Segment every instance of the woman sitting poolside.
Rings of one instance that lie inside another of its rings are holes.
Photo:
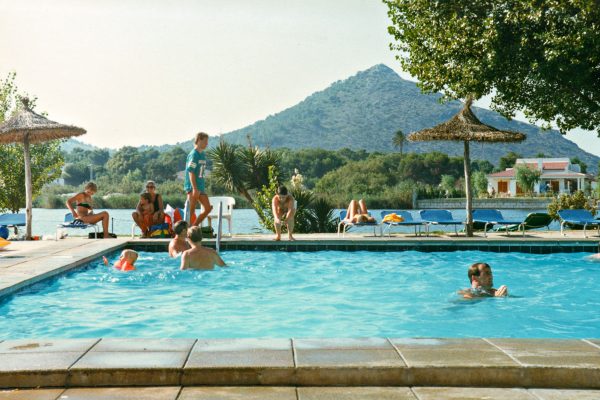
[[[346,217],[340,222],[345,223],[369,223],[376,222],[375,218],[369,215],[365,201],[362,198],[358,201],[352,199],[348,207]]]
[[[164,206],[162,196],[156,192],[156,185],[154,181],[148,181],[146,184],[146,191],[143,193],[148,193],[150,197],[150,202],[153,206],[154,211],[152,217],[151,224],[154,225],[163,223],[165,218],[164,210]],[[136,211],[132,212],[132,217],[134,221],[140,228],[144,233],[144,227],[146,224],[143,217],[142,206],[141,201],[139,201],[136,207]]]
[[[87,224],[94,224],[102,220],[103,233],[103,238],[109,238],[108,232],[109,215],[105,210],[97,214],[93,212],[92,201],[92,197],[97,191],[97,185],[92,182],[88,182],[85,186],[83,191],[68,199],[66,203],[67,207],[73,215],[74,221],[80,221]]]

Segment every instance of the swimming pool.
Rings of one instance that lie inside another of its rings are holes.
[[[222,256],[231,267],[212,271],[178,271],[178,260],[169,259],[166,253],[141,252],[134,273],[123,273],[104,266],[98,261],[69,274],[36,285],[0,300],[0,339],[41,337],[62,338],[114,337],[176,338],[317,337],[495,337],[572,338],[600,337],[600,264],[584,260],[587,253],[527,254],[523,253],[495,253],[475,251],[440,252],[344,252],[340,251],[294,252],[226,251]],[[495,285],[507,284],[512,296],[504,299],[460,300],[455,291],[468,286],[466,271],[469,264],[476,261],[485,261],[493,265]]]

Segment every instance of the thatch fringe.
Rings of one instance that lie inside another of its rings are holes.
[[[31,143],[38,143],[58,139],[82,135],[86,133],[85,129],[69,125],[64,125],[50,120],[34,112],[28,108],[24,101],[25,106],[12,117],[0,125],[0,144],[23,142],[26,135]]]
[[[412,133],[408,136],[408,140],[413,141],[430,141],[435,140],[458,141],[497,142],[519,142],[526,139],[526,135],[520,132],[506,131],[499,130],[483,123],[478,119],[470,109],[471,101],[467,101],[462,109],[454,116],[449,120],[432,128],[428,128],[417,132]]]

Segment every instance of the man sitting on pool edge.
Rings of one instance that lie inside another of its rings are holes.
[[[471,288],[466,290],[459,291],[459,294],[463,295],[463,297],[468,299],[478,297],[504,297],[508,295],[508,288],[504,284],[497,289],[493,288],[493,274],[490,265],[486,263],[475,263],[468,268],[468,277],[471,283]]]
[[[189,269],[208,270],[214,269],[214,264],[222,267],[227,266],[215,250],[204,247],[201,245],[202,237],[201,227],[193,226],[188,229],[188,241],[192,248],[182,253],[181,265],[180,269],[183,270]]]

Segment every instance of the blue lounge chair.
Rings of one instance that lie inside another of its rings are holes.
[[[376,221],[374,222],[356,223],[349,222],[344,220],[347,214],[347,210],[341,210],[339,215],[340,221],[338,225],[338,229],[337,232],[339,237],[341,231],[343,237],[348,227],[372,226],[374,230],[374,236],[377,236],[376,229],[378,227],[380,227],[380,234],[381,232],[381,225]],[[371,216],[370,212],[368,216]]]
[[[7,238],[8,236],[8,227],[13,227],[16,235],[19,232],[17,227],[26,225],[25,214],[21,214],[17,213],[18,214],[0,214],[0,229],[4,228]]]
[[[564,210],[559,210],[558,214],[561,220],[560,230],[562,235],[566,235],[563,231],[565,224],[579,225],[583,225],[584,236],[587,238],[586,230],[587,226],[594,226],[598,227],[599,233],[600,236],[600,220],[595,220],[591,212],[585,209],[566,209]]]
[[[95,232],[95,237],[98,237],[99,230],[96,224],[87,224],[79,220],[75,220],[70,212],[65,214],[64,223],[58,224],[56,234],[56,240],[58,240],[58,233],[60,229],[86,229],[93,228]]]
[[[386,210],[381,212],[382,223],[382,227],[385,226],[382,230],[382,236],[385,231],[388,231],[388,236],[390,236],[392,226],[414,226],[416,236],[421,234],[420,227],[426,224],[422,221],[418,221],[414,220],[410,212],[401,210],[392,210],[390,211]],[[394,213],[399,216],[403,218],[403,222],[383,222],[384,216]],[[418,228],[418,233],[416,232]]]
[[[454,226],[455,231],[455,235],[458,236],[457,225],[464,225],[464,222],[459,220],[455,220],[452,215],[450,211],[446,210],[421,210],[420,213],[421,220],[426,224],[426,233],[428,237],[431,224],[432,225],[441,225]]]
[[[503,215],[499,210],[487,209],[477,209],[473,211],[473,222],[484,223],[484,236],[487,237],[487,232],[488,226],[491,227],[494,225],[501,225],[505,227],[506,234],[510,236],[508,227],[511,226],[518,225],[519,229],[524,223],[523,219],[519,221],[513,220],[508,220],[504,219]]]

